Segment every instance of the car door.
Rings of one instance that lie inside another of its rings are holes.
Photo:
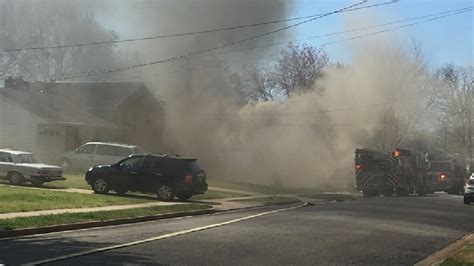
[[[135,156],[122,160],[118,165],[120,171],[116,179],[116,183],[120,184],[124,184],[128,186],[132,190],[143,190],[147,186],[140,180],[144,180],[143,170],[144,156]]]
[[[117,156],[118,152],[119,152],[118,148],[120,148],[118,146],[102,144],[98,144],[97,147],[95,158],[96,164],[114,164],[118,162],[126,157],[121,157]]]
[[[0,177],[5,178],[6,178],[11,162],[12,164],[12,159],[10,154],[5,152],[0,152]]]
[[[146,156],[144,161],[143,168],[141,173],[137,179],[139,185],[146,187],[148,191],[155,192],[157,188],[156,185],[162,182],[164,177],[164,164],[162,159],[154,156]]]
[[[70,158],[70,160],[73,166],[78,168],[85,169],[95,165],[94,160],[96,148],[97,144],[86,144],[82,146],[81,146],[75,150],[74,154],[75,155]]]

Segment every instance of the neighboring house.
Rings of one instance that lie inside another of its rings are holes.
[[[56,162],[60,155],[66,150],[71,150],[88,141],[122,142],[142,146],[147,152],[156,152],[162,150],[163,144],[164,116],[163,103],[156,98],[143,83],[117,82],[27,82],[20,79],[8,78],[5,82],[5,87],[0,89],[0,148],[11,148],[30,151],[37,154],[40,159],[46,162]]]

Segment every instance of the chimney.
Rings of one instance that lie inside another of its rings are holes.
[[[4,84],[5,88],[16,89],[28,89],[30,84],[21,77],[8,77],[4,80]]]

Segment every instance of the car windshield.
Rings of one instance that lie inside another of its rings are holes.
[[[34,154],[19,154],[18,156],[22,164],[23,163],[40,163],[40,162],[36,157]]]

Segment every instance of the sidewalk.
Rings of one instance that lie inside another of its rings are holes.
[[[182,204],[204,204],[213,206],[216,211],[224,211],[236,209],[254,207],[261,206],[262,204],[255,202],[236,202],[233,200],[244,199],[258,198],[263,195],[242,197],[235,198],[217,199],[183,202],[162,202],[160,201],[147,203],[127,205],[106,206],[102,207],[82,208],[60,209],[47,210],[24,212],[4,213],[0,215],[0,219],[7,219],[23,217],[29,217],[60,214],[71,213],[83,213],[105,211],[123,210],[127,209],[144,208],[162,206],[168,206]]]
[[[150,203],[137,204],[129,205],[124,205],[110,206],[87,208],[80,208],[62,209],[44,210],[38,211],[22,212],[6,213],[0,214],[0,219],[6,219],[22,217],[31,217],[36,216],[49,215],[69,213],[84,213],[89,212],[108,211],[130,209],[139,208],[143,208],[161,206],[167,206],[180,204],[184,204],[184,202],[152,202]]]
[[[53,188],[41,187],[19,186],[15,186],[7,184],[0,184],[0,186],[12,187],[17,188],[19,187],[27,189],[40,190],[56,191],[61,192],[71,192],[76,193],[93,194],[93,192],[91,189],[69,188]],[[225,192],[242,194],[246,195],[263,196],[267,194],[265,194],[257,193],[239,190],[222,188],[216,187],[210,187],[207,189],[212,190]]]

